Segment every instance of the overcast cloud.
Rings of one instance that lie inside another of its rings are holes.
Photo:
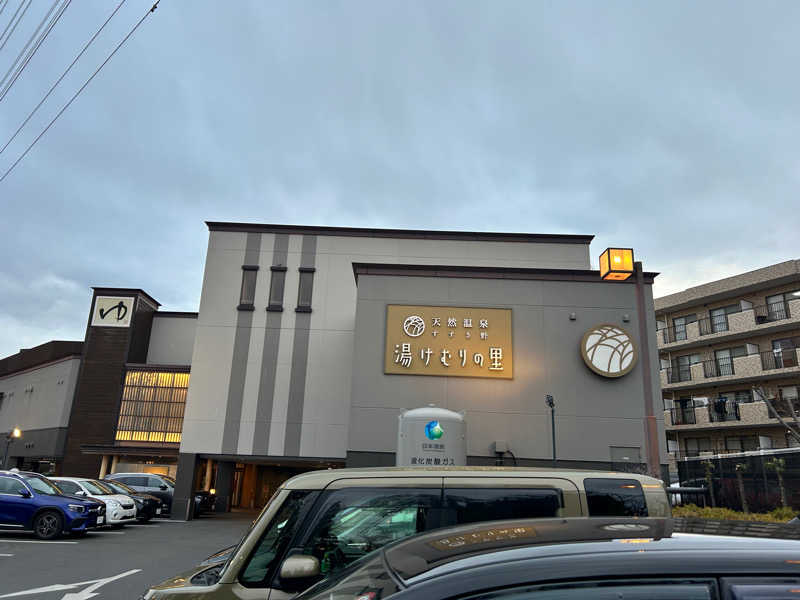
[[[83,339],[92,285],[142,287],[170,310],[197,310],[207,241],[206,219],[301,224],[596,234],[592,261],[608,245],[633,246],[648,270],[660,271],[656,295],[798,256],[800,160],[800,4],[796,2],[477,2],[432,0],[428,2],[212,2],[165,0],[0,187],[0,357],[52,339]],[[0,147],[113,8],[112,3],[75,0],[0,106]],[[128,0],[98,41],[15,142],[0,157],[0,169],[5,170],[151,4]],[[0,56],[0,74],[5,72],[50,6],[50,0],[37,0]],[[11,0],[0,20],[1,31],[20,0]]]

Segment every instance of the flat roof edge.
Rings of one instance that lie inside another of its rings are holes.
[[[361,275],[434,277],[500,279],[519,279],[542,280],[575,281],[605,283],[610,283],[601,280],[599,270],[541,268],[493,267],[409,264],[368,263],[354,262],[352,266],[356,282]],[[660,273],[653,272],[644,272],[644,282],[651,285]],[[635,284],[635,280],[632,276],[629,280],[609,282],[615,284]]]
[[[361,237],[371,237],[471,241],[489,241],[535,243],[555,243],[588,244],[593,240],[594,235],[567,234],[517,233],[429,230],[373,228],[317,226],[220,222],[206,221],[209,231],[251,232],[256,233],[281,233]]]

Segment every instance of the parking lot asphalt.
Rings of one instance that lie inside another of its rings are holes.
[[[237,543],[257,514],[252,511],[204,516],[189,522],[170,521],[165,519],[154,520],[146,525],[127,525],[121,529],[102,529],[79,539],[67,536],[53,541],[38,541],[32,533],[0,531],[0,599],[81,600],[91,598],[115,600],[137,599],[149,586],[192,567],[217,550]]]

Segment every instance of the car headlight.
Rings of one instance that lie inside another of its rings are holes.
[[[84,513],[86,509],[83,505],[75,504],[68,504],[68,507],[70,511],[81,514]]]
[[[121,506],[116,500],[110,499],[105,501],[108,508],[115,509],[119,509]]]

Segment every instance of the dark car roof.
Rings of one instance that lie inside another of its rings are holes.
[[[800,541],[683,534],[671,534],[671,519],[616,519],[576,518],[482,523],[432,532],[390,545],[383,550],[386,563],[401,581],[412,590],[418,585],[425,585],[426,595],[462,593],[488,587],[487,582],[496,581],[496,585],[511,585],[585,577],[669,575],[708,575],[775,574],[800,576]]]

